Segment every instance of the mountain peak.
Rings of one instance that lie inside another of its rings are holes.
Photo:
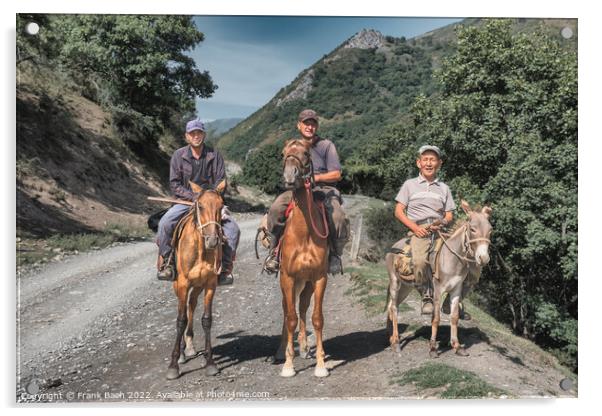
[[[379,31],[372,29],[362,29],[362,30],[349,39],[344,46],[344,48],[349,48],[370,49],[379,48],[383,46],[385,42],[385,37]]]

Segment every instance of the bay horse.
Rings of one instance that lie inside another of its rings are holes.
[[[429,354],[431,358],[438,357],[436,341],[437,333],[440,320],[441,299],[447,293],[451,301],[451,337],[450,344],[457,355],[464,356],[468,355],[458,339],[459,303],[477,283],[480,277],[482,268],[490,261],[489,249],[492,227],[489,221],[492,209],[486,206],[479,211],[473,211],[467,201],[462,201],[461,206],[468,217],[467,221],[458,224],[454,232],[446,239],[439,233],[444,242],[434,262],[435,266],[432,280],[434,290],[433,309],[431,324],[431,337],[429,343]],[[392,350],[399,352],[400,348],[397,320],[397,307],[409,294],[415,286],[406,279],[402,279],[397,273],[394,262],[396,254],[387,252],[386,259],[386,265],[389,276],[387,329]],[[405,238],[395,243],[394,248],[402,248]]]
[[[173,235],[179,235],[176,246],[176,262],[177,278],[172,287],[178,299],[177,328],[176,339],[166,379],[175,379],[179,377],[179,364],[197,355],[192,342],[193,336],[193,318],[199,294],[204,290],[204,311],[201,321],[205,337],[205,356],[206,362],[205,371],[208,376],[217,374],[218,370],[213,358],[210,332],[212,323],[212,304],[221,267],[223,235],[221,224],[222,209],[224,205],[222,194],[227,183],[222,180],[215,189],[205,190],[190,181],[191,190],[198,195],[190,211],[181,221]],[[182,353],[182,344],[186,345]]]
[[[280,346],[275,357],[278,360],[286,359],[281,371],[281,377],[291,377],[296,374],[293,362],[295,354],[293,344],[294,333],[299,322],[298,338],[300,355],[304,358],[309,358],[306,327],[306,314],[312,295],[314,296],[314,306],[312,316],[312,322],[316,338],[316,364],[314,375],[318,377],[325,377],[330,374],[325,366],[325,355],[323,347],[322,333],[324,321],[322,306],[327,283],[328,257],[328,228],[324,205],[315,203],[311,188],[312,169],[310,152],[311,142],[304,140],[291,139],[286,142],[283,151],[283,179],[285,188],[293,192],[293,206],[287,220],[280,246],[281,259],[280,264],[280,284],[283,297],[282,302],[284,319]],[[299,306],[299,319],[296,312],[297,302]]]

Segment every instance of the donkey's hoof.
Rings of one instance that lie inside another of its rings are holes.
[[[295,376],[296,374],[294,368],[283,367],[280,375],[283,377],[287,377],[286,378]]]
[[[432,358],[438,358],[439,356],[439,352],[435,349],[431,349],[429,352],[429,357]]]
[[[456,355],[464,357],[469,356],[469,353],[462,347],[460,347],[456,349],[455,353]]]
[[[207,365],[207,367],[205,367],[205,372],[207,376],[214,376],[218,374],[220,372],[215,364],[210,364],[212,365]]]
[[[321,378],[329,376],[329,370],[324,367],[316,367],[315,370],[314,375],[317,377]]]
[[[179,378],[180,375],[179,370],[178,368],[169,368],[167,372],[166,377],[169,380],[173,380]]]

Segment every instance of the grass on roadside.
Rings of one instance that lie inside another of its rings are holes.
[[[473,372],[462,370],[440,363],[426,363],[419,367],[411,369],[393,378],[393,382],[402,385],[412,384],[419,389],[437,389],[436,394],[443,399],[489,398],[499,397],[503,395],[509,395],[506,391],[495,387],[482,380]]]
[[[104,248],[116,242],[123,242],[145,240],[153,235],[149,228],[136,227],[120,224],[109,224],[104,230],[93,233],[63,234],[55,234],[46,239],[17,238],[17,254],[16,259],[17,267],[46,262],[55,257],[65,253],[85,252],[94,249]]]
[[[385,267],[377,264],[371,264],[366,266],[349,267],[345,270],[350,273],[352,285],[346,294],[350,295],[357,299],[364,307],[370,316],[382,314],[386,306],[389,277]],[[411,311],[413,309],[405,303],[399,305],[399,312]]]

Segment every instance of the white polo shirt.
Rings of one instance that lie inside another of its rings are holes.
[[[428,219],[443,219],[446,212],[455,210],[456,206],[448,186],[437,179],[429,183],[420,173],[418,177],[405,181],[397,195],[395,200],[407,207],[406,214],[410,220],[417,222],[424,221]]]

